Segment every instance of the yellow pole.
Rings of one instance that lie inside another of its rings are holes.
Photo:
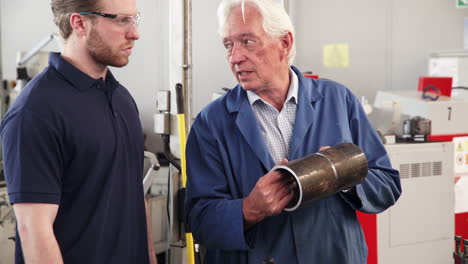
[[[181,173],[182,177],[182,188],[186,187],[187,176],[186,171],[186,157],[185,153],[186,139],[185,114],[182,106],[183,102],[182,97],[182,86],[178,84],[176,88],[178,111],[179,112],[177,116],[178,123],[178,127],[180,146]],[[195,260],[194,243],[193,237],[191,233],[186,233],[187,254],[187,258],[188,264],[195,264]]]
[[[178,128],[180,144],[180,153],[181,167],[182,183],[182,187],[185,188],[186,186],[187,177],[186,172],[186,159],[185,150],[186,140],[185,119],[185,114],[179,114],[177,115],[178,123]]]

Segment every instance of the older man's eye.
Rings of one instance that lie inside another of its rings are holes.
[[[250,39],[244,39],[246,40],[242,40],[243,45],[250,45],[254,44],[254,41]]]
[[[224,43],[224,46],[227,51],[233,50],[232,49],[232,44],[230,43]]]

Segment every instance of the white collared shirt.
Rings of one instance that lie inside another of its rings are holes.
[[[256,116],[258,122],[265,142],[275,163],[279,162],[283,159],[288,157],[289,151],[289,147],[293,131],[296,114],[298,90],[298,78],[294,71],[290,68],[290,74],[291,80],[287,96],[284,104],[280,112],[270,104],[258,96],[255,92],[247,91],[248,99]]]

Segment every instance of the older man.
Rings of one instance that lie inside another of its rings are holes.
[[[2,122],[1,131],[5,172],[9,196],[17,218],[18,228],[16,258],[16,263],[71,263],[104,264],[155,263],[156,261],[147,225],[142,181],[143,169],[143,134],[136,105],[128,91],[113,76],[107,66],[123,67],[127,64],[135,42],[139,37],[137,26],[139,17],[135,0],[52,0],[51,5],[55,21],[65,42],[62,54],[52,53],[49,58],[49,67],[29,83],[17,99]]]
[[[366,263],[367,249],[362,230],[356,216],[356,210],[371,213],[380,213],[395,203],[401,192],[399,173],[392,168],[383,145],[368,120],[359,102],[349,90],[336,82],[304,78],[299,70],[291,65],[294,55],[294,30],[290,19],[282,7],[269,0],[223,0],[218,10],[220,31],[231,69],[239,84],[225,95],[205,108],[198,116],[191,130],[187,146],[188,180],[186,200],[186,218],[196,239],[207,248],[205,263],[259,263],[272,257],[276,263]],[[368,176],[365,181],[346,192],[342,192],[305,204],[294,212],[283,212],[284,208],[292,198],[292,193],[281,174],[269,170],[277,163],[297,159],[318,151],[321,146],[332,146],[345,142],[355,143],[363,149],[369,162]]]

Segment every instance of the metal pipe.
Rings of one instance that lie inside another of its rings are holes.
[[[359,147],[351,143],[343,143],[297,160],[291,161],[283,165],[275,166],[272,170],[278,170],[284,175],[291,177],[291,187],[294,192],[294,196],[290,203],[286,206],[285,211],[295,211],[301,204],[328,196],[337,192],[348,189],[362,182],[367,175],[368,165],[365,155]]]
[[[186,120],[185,118],[186,127],[191,128],[192,112],[193,77],[192,46],[192,0],[183,0],[183,61],[183,75],[182,79],[184,99],[184,105]]]
[[[21,58],[20,57],[17,63],[17,67],[22,67],[32,58],[43,48],[52,41],[55,40],[60,43],[59,39],[60,40],[59,36],[56,34],[50,34],[43,39],[35,46],[25,55]]]
[[[460,253],[461,252],[461,248],[462,236],[455,236],[455,251],[456,253]]]
[[[463,241],[464,247],[464,255],[465,261],[468,261],[468,239],[464,239]]]

